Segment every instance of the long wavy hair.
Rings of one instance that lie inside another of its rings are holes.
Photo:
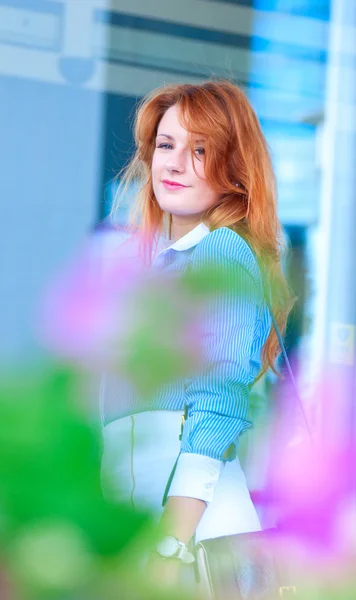
[[[170,215],[165,214],[158,204],[153,191],[151,167],[158,125],[165,112],[173,105],[179,106],[182,126],[191,134],[202,134],[206,140],[204,160],[205,174],[208,184],[221,195],[219,202],[206,212],[203,221],[212,231],[223,226],[230,228],[242,236],[255,252],[262,270],[266,274],[271,292],[271,303],[279,327],[284,333],[288,315],[293,302],[281,265],[283,247],[281,227],[277,214],[275,177],[267,144],[256,115],[243,91],[228,80],[210,80],[197,85],[189,84],[168,85],[153,91],[140,102],[137,108],[134,130],[136,151],[129,163],[118,176],[122,178],[110,216],[114,220],[121,199],[133,185],[135,192],[130,222],[133,228],[140,228],[146,256],[151,259],[157,238],[170,224]],[[262,374],[270,367],[275,371],[275,361],[280,351],[276,334],[272,326],[262,352]],[[191,151],[193,157],[194,143],[191,139]]]

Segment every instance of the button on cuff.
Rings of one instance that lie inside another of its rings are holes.
[[[216,485],[220,477],[224,465],[222,461],[201,455],[192,453],[182,453],[179,458],[175,474],[169,491],[168,496],[177,496],[190,497],[200,499],[208,503],[212,501]]]

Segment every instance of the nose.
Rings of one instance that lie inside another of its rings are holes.
[[[176,148],[169,152],[165,166],[168,171],[173,172],[180,173],[184,172],[185,168],[186,158],[186,154],[184,150],[180,150]]]

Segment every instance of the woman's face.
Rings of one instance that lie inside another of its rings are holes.
[[[153,191],[161,209],[177,217],[191,217],[200,219],[208,209],[218,202],[220,196],[208,184],[205,177],[204,164],[204,141],[203,136],[194,136],[194,164],[196,172],[194,172],[191,152],[189,144],[189,132],[181,126],[179,119],[179,108],[175,105],[168,109],[161,119],[158,128],[152,164]]]

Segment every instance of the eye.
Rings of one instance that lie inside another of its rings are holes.
[[[203,156],[205,153],[205,149],[201,147],[197,147],[196,149],[195,147],[195,154],[196,152],[199,156]]]
[[[155,147],[160,148],[167,149],[172,148],[172,145],[168,143],[162,143]]]

